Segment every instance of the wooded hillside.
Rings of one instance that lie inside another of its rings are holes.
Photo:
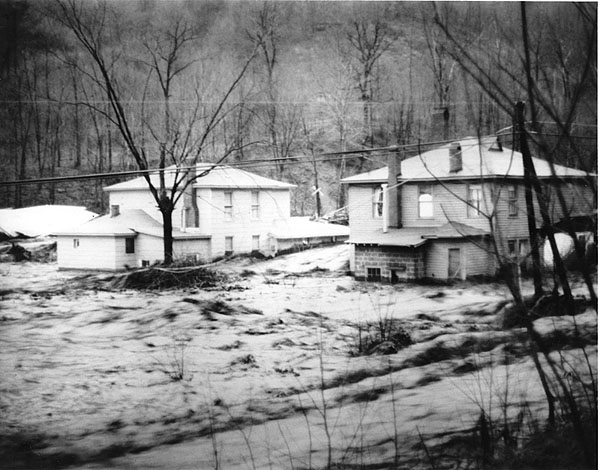
[[[322,153],[491,134],[503,130],[505,140],[511,141],[514,102],[521,100],[528,104],[528,118],[544,157],[575,167],[596,172],[597,118],[596,4],[527,3],[525,17],[519,3],[323,2],[204,2],[145,0],[121,2],[55,0],[43,2],[9,0],[0,3],[0,136],[1,182],[35,178],[111,172],[174,164],[187,165],[200,161],[221,161],[299,185],[292,198],[294,215],[310,215],[343,207],[346,201],[339,184],[340,178],[381,165],[387,155],[386,151],[357,155],[322,157]],[[104,211],[106,202],[100,188],[119,179],[109,178],[77,182],[0,186],[0,206],[64,203],[83,205],[94,211]],[[130,138],[142,160],[131,153]]]

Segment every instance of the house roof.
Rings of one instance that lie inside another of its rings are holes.
[[[280,239],[299,239],[325,237],[341,237],[348,236],[350,232],[347,226],[322,222],[311,221],[308,217],[292,217],[288,219],[276,222],[268,233],[275,238]]]
[[[7,238],[14,238],[22,235],[28,237],[35,237],[47,235],[57,231],[68,229],[73,226],[79,225],[92,219],[98,215],[94,213],[87,211],[85,207],[79,206],[55,205],[42,205],[15,209],[0,209],[0,233],[4,233]]]
[[[464,224],[458,223],[448,223],[437,227],[412,227],[397,229],[390,229],[386,232],[379,230],[375,232],[364,233],[352,236],[348,242],[351,244],[384,246],[415,247],[421,246],[431,239],[438,239],[459,238],[489,235],[489,232]]]
[[[221,188],[244,189],[290,189],[295,187],[295,185],[268,178],[236,168],[224,165],[214,165],[202,163],[196,166],[197,175],[206,170],[211,170],[205,175],[198,179],[192,186],[196,188]],[[105,187],[103,190],[109,192],[114,191],[147,190],[148,186],[144,177],[139,177],[134,179],[120,183]],[[168,167],[165,175],[167,187],[172,187],[176,172],[176,166]],[[152,174],[150,177],[153,184],[157,187],[159,186],[159,178],[158,174]]]
[[[53,235],[62,236],[110,236],[114,237],[133,236],[141,234],[157,237],[163,237],[163,225],[145,212],[144,210],[136,209],[131,210],[124,210],[116,216],[104,215],[69,230],[52,233]],[[175,240],[206,238],[210,238],[210,235],[189,232],[183,232],[178,229],[174,228],[172,233]]]
[[[83,224],[68,230],[55,232],[54,235],[102,236],[130,236],[134,235],[141,230],[147,230],[162,229],[162,225],[142,210],[134,209],[136,210],[124,210],[118,216],[103,215]]]
[[[462,163],[462,170],[455,172],[450,172],[449,161],[449,150],[452,144],[448,144],[407,159],[401,162],[401,173],[397,180],[452,180],[490,178],[523,178],[522,154],[509,148],[497,149],[495,137],[480,138],[467,138],[459,141],[461,149]],[[370,183],[385,183],[388,179],[388,167],[383,167],[372,171],[343,179],[342,182],[347,184]],[[538,177],[545,178],[553,176],[551,166],[546,160],[533,157],[534,166]],[[556,164],[554,166],[556,175],[560,177],[586,177],[587,172]]]

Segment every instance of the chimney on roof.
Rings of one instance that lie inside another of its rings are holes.
[[[455,173],[462,170],[462,150],[460,144],[456,142],[452,143],[449,149],[449,173]]]
[[[120,213],[120,206],[115,204],[110,206],[110,217],[115,217],[119,215]]]
[[[391,228],[401,228],[401,193],[398,186],[398,176],[401,175],[401,164],[403,156],[400,150],[389,153],[388,160],[388,171],[387,194],[387,216],[388,214],[387,226]]]

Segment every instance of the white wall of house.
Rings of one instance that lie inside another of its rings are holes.
[[[175,259],[188,257],[192,256],[201,261],[208,261],[212,258],[211,249],[211,239],[187,239],[185,240],[174,240],[174,255]]]
[[[215,189],[211,191],[210,203],[199,200],[198,208],[205,208],[210,217],[211,251],[213,257],[222,256],[226,251],[226,238],[231,236],[233,253],[253,252],[253,237],[259,236],[259,250],[268,252],[269,246],[268,234],[274,222],[289,219],[290,193],[288,189],[280,190],[268,190],[259,191],[258,217],[254,216],[252,208],[252,191],[248,189],[232,190],[232,204],[231,209],[225,208],[225,194],[228,190]],[[204,210],[200,209],[200,219],[202,220]]]
[[[381,187],[381,185],[373,184],[375,185],[350,185],[348,189],[348,203],[349,225],[351,236],[380,231],[383,225],[383,218],[376,215],[373,206],[373,192],[375,188]]]
[[[124,268],[125,264],[133,267],[137,265],[136,257],[135,253],[131,254],[125,253],[125,237],[102,236],[59,235],[57,238],[57,256],[59,269],[92,269],[112,271]]]
[[[249,252],[254,250],[255,237],[259,236],[259,250],[265,252],[269,250],[268,233],[275,222],[290,219],[290,189],[264,189],[258,190],[242,188],[197,188],[196,199],[199,215],[198,227],[185,227],[183,207],[183,198],[180,199],[173,214],[173,227],[184,228],[189,232],[211,235],[211,242],[188,241],[182,251],[188,253],[194,252],[193,244],[202,245],[197,249],[201,253],[207,253],[210,258],[224,255],[226,251],[226,237],[233,237],[233,253]],[[161,215],[149,191],[110,191],[110,205],[119,205],[121,210],[134,209],[142,209],[158,221],[162,222]],[[254,216],[252,191],[258,191],[258,217]],[[232,192],[232,209],[225,209],[225,192]],[[210,248],[206,248],[206,243],[210,243]],[[162,247],[161,255],[155,259],[162,259]],[[150,243],[142,241],[143,245]]]
[[[150,190],[122,190],[118,191],[109,191],[109,205],[118,205],[121,211],[126,210],[133,210],[138,209],[146,211],[146,213],[158,221],[162,223],[162,216],[159,210],[156,202],[149,191]],[[175,225],[177,219],[173,216],[173,221]]]

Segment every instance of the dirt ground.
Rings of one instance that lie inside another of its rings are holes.
[[[546,401],[532,362],[525,352],[526,336],[523,328],[502,329],[501,317],[510,295],[499,283],[440,286],[408,284],[386,285],[358,282],[347,274],[348,247],[342,245],[310,250],[269,260],[240,258],[215,265],[230,279],[216,287],[145,291],[108,288],[107,276],[58,271],[55,263],[0,263],[0,388],[0,459],[2,468],[245,469],[287,469],[320,468],[334,462],[340,468],[390,468],[395,465],[432,468],[432,453],[443,444],[475,432],[483,409],[494,423],[528,412],[534,419],[543,419]],[[541,336],[562,335],[554,357],[580,368],[584,350],[597,377],[597,314],[589,308],[578,315],[544,317],[534,323]],[[402,349],[392,340],[367,351],[373,332],[385,327],[402,333]],[[576,285],[575,293],[584,294],[583,286]]]

